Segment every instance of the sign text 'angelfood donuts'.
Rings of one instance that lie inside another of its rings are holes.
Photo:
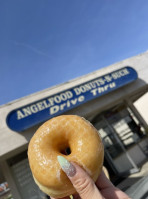
[[[132,68],[130,67],[125,67],[113,72],[94,79],[61,92],[43,99],[19,108],[15,110],[11,111],[7,117],[7,124],[12,130],[17,131],[22,131],[35,125],[45,121],[51,118],[64,113],[65,112],[82,104],[110,92],[123,86],[129,83],[130,83],[138,78],[137,72]]]

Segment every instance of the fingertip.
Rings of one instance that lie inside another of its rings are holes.
[[[58,161],[62,169],[66,174],[68,177],[71,177],[75,175],[76,171],[76,170],[72,163],[68,161],[65,157],[61,156],[57,156]]]

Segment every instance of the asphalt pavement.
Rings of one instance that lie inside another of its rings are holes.
[[[139,181],[137,180],[139,180],[145,176],[148,176],[148,161],[146,162],[140,167],[140,171],[136,173],[129,175],[128,178],[127,178],[117,185],[117,187],[124,191],[125,191],[137,182]]]

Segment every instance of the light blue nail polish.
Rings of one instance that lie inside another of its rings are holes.
[[[58,161],[62,169],[69,177],[73,177],[76,173],[76,169],[75,168],[67,159],[62,156],[57,156]]]
[[[67,167],[67,169],[70,165],[70,162],[67,160],[62,156],[57,156],[58,161],[60,165],[62,168]]]

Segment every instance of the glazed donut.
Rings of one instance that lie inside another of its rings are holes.
[[[76,191],[70,181],[66,175],[62,170],[57,160],[57,156],[60,155],[64,156],[68,161],[72,161],[76,163],[80,166],[91,176],[94,181],[96,181],[101,171],[104,157],[104,150],[102,142],[100,137],[97,131],[88,121],[81,117],[74,115],[62,115],[51,119],[43,124],[36,132],[32,138],[29,144],[28,150],[28,154],[29,164],[35,181],[39,188],[48,195],[52,197],[59,198],[74,194]]]

